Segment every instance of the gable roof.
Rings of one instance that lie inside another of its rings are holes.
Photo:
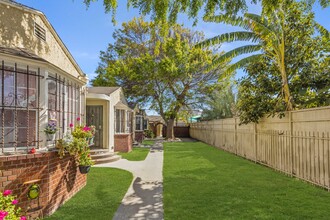
[[[119,89],[121,88],[119,87],[88,87],[87,89],[88,93],[104,94],[109,95],[118,90]]]
[[[54,28],[48,20],[44,13],[31,7],[16,2],[11,0],[0,0],[0,3],[3,3],[22,10],[24,11],[24,10],[34,14],[40,16],[40,17],[54,37],[66,55],[77,71],[82,77],[86,77],[86,75],[81,69],[76,61],[68,49],[59,36]]]
[[[0,47],[0,53],[11,55],[18,56],[22,57],[36,60],[45,62],[49,62],[42,58],[31,52],[30,52],[23,48],[14,48]]]

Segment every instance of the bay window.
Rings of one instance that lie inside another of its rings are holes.
[[[1,137],[0,142],[2,151],[3,153],[5,148],[12,148],[16,149],[18,147],[35,146],[39,146],[38,123],[39,123],[37,115],[39,114],[39,94],[40,74],[40,70],[32,70],[27,66],[23,68],[17,66],[17,64],[11,65],[2,61],[0,68],[1,69],[0,78],[0,88],[1,102],[0,115]]]

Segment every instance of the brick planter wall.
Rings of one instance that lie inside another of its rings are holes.
[[[19,201],[19,205],[22,209],[23,212],[27,210],[27,215],[35,218],[50,215],[61,205],[75,194],[86,185],[87,176],[80,173],[73,156],[67,156],[62,159],[58,157],[57,152],[48,152],[46,153],[39,153],[26,155],[12,156],[0,156],[0,192],[7,189],[13,190],[13,194],[17,195]],[[40,198],[33,200],[28,200],[27,195],[28,189],[31,184],[24,185],[23,183],[29,181],[39,179],[41,180],[37,183],[40,187]]]
[[[132,134],[115,134],[114,137],[114,151],[117,152],[130,152],[132,149]]]
[[[142,143],[144,139],[144,132],[142,131],[135,131],[135,141],[140,142],[138,143]]]

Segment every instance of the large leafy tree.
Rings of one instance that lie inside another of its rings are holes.
[[[302,30],[306,30],[305,34],[309,36],[314,28],[307,29],[303,27],[299,30],[295,29],[300,25],[293,26],[294,22],[302,23],[307,22],[308,27],[317,27],[326,33],[326,30],[318,24],[307,14],[301,15],[309,9],[305,3],[296,3],[291,0],[278,1],[278,7],[262,16],[254,14],[245,13],[243,17],[237,16],[220,15],[207,17],[206,20],[213,22],[221,22],[241,27],[245,31],[240,31],[222,34],[207,40],[200,44],[203,46],[207,46],[224,43],[224,42],[245,41],[250,44],[229,51],[218,58],[214,63],[217,64],[226,61],[230,61],[234,58],[243,54],[253,54],[241,59],[237,62],[227,66],[224,74],[230,74],[236,70],[245,67],[256,60],[266,57],[271,62],[273,62],[280,76],[282,85],[280,91],[282,92],[286,110],[290,111],[294,109],[294,98],[291,94],[288,77],[291,73],[291,66],[287,63],[292,55],[291,51],[292,45],[286,45],[291,41],[297,40],[295,34]],[[297,18],[293,18],[292,13],[300,13],[301,17]],[[305,9],[300,6],[305,4]],[[300,66],[294,65],[298,68]],[[303,41],[299,43],[305,43]]]
[[[162,116],[167,123],[167,138],[174,138],[173,125],[180,109],[187,108],[198,105],[207,93],[211,92],[215,87],[220,74],[219,68],[210,68],[213,59],[217,58],[213,51],[206,49],[197,48],[193,45],[203,39],[202,33],[198,32],[194,32],[177,25],[173,25],[165,36],[158,33],[162,32],[154,22],[146,22],[139,18],[123,24],[122,28],[115,31],[114,35],[115,43],[109,45],[107,51],[101,53],[101,61],[98,71],[98,75],[92,82],[94,86],[121,86],[132,101],[147,103]]]
[[[285,66],[287,74],[287,81],[290,88],[292,98],[295,102],[295,107],[298,109],[330,105],[330,56],[329,58],[330,49],[329,36],[328,31],[315,24],[314,20],[314,16],[306,7],[303,3],[292,3],[288,9],[286,15],[286,22],[283,30],[285,46],[284,50],[285,58]],[[242,78],[239,89],[239,96],[238,107],[240,114],[241,122],[246,123],[251,121],[256,122],[265,115],[273,115],[286,110],[282,92],[282,75],[275,61],[268,56],[261,56],[261,59],[256,59],[249,63],[246,68],[247,77]],[[323,33],[322,35],[316,34],[316,29]]]
[[[226,118],[230,118],[236,115],[236,99],[234,91],[234,87],[232,81],[233,80],[224,80],[221,84],[218,89],[215,90],[206,97],[203,108],[202,119],[205,120],[209,120]]]
[[[179,13],[183,13],[187,14],[191,18],[197,19],[198,13],[203,10],[205,16],[210,16],[220,11],[224,12],[226,14],[232,15],[247,10],[247,3],[251,3],[256,4],[261,3],[265,12],[270,12],[278,8],[281,3],[281,0],[254,0],[250,1],[244,0],[127,0],[127,4],[128,8],[132,7],[133,8],[139,9],[140,13],[144,15],[151,15],[156,23],[166,23],[167,20],[171,23],[175,23],[177,19]],[[120,2],[116,0],[103,0],[106,12],[112,12],[114,22],[117,7],[119,3],[123,4],[123,1]],[[330,6],[330,0],[318,0],[320,5],[325,8]],[[84,0],[83,2],[88,6],[92,2],[98,1],[96,0]],[[314,0],[305,0],[311,5],[316,1]]]

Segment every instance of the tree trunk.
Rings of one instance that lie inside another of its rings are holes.
[[[175,138],[174,133],[174,119],[169,119],[167,123],[167,132],[166,130],[167,135],[167,139],[173,139]]]
[[[283,59],[281,68],[282,86],[282,87],[284,95],[284,99],[287,106],[287,111],[292,111],[294,108],[294,102],[292,97],[290,91],[288,83],[288,79],[284,62],[284,57]]]

